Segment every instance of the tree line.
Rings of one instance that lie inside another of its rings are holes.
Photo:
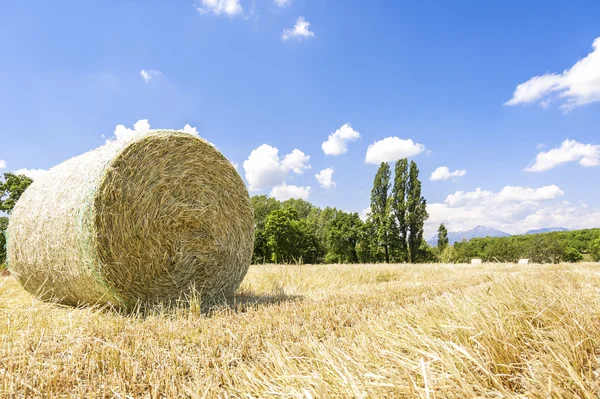
[[[469,241],[456,242],[452,247],[448,245],[438,251],[440,261],[447,262],[468,262],[473,258],[479,258],[486,262],[515,262],[521,259],[528,259],[532,262],[537,263],[581,262],[587,254],[589,260],[600,261],[600,228],[583,230],[554,232],[540,234],[518,235],[507,237],[498,237],[474,238]]]
[[[292,199],[281,201],[262,195],[253,196],[251,200],[254,210],[255,239],[253,263],[387,263],[420,262],[468,263],[473,257],[488,262],[514,262],[525,257],[536,263],[576,262],[586,258],[600,262],[600,229],[596,229],[494,238],[476,238],[451,245],[448,241],[448,233],[444,224],[439,225],[437,246],[429,246],[423,238],[423,226],[428,217],[425,199],[422,195],[417,164],[402,158],[395,163],[393,177],[389,163],[381,163],[375,176],[371,193],[371,211],[363,222],[357,213],[347,212],[333,207],[319,208],[302,199]],[[10,214],[20,196],[32,182],[27,176],[4,173],[4,182],[0,181],[0,211]],[[5,260],[5,231],[10,219],[0,216],[0,266]]]
[[[322,209],[300,199],[292,199],[282,202],[264,195],[252,196],[255,221],[255,234],[254,263],[362,263],[385,262],[430,262],[435,260],[434,250],[423,241],[423,225],[428,216],[426,209],[426,202],[422,195],[418,168],[414,161],[409,164],[407,158],[396,161],[393,180],[389,163],[381,163],[375,176],[371,193],[371,210],[366,221],[361,220],[358,213],[351,213],[330,207]]]

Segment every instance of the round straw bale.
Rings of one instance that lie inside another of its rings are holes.
[[[253,245],[253,211],[247,190],[240,176],[228,160],[210,143],[189,134],[172,131],[153,131],[148,134],[109,143],[95,150],[63,162],[35,181],[24,193],[12,213],[8,229],[8,266],[26,290],[44,299],[71,305],[90,304],[112,304],[119,307],[131,307],[140,302],[151,303],[172,301],[197,292],[202,296],[231,296],[244,278],[251,260]]]

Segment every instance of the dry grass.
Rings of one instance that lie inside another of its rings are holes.
[[[385,397],[461,398],[468,397],[565,397],[594,398],[600,396],[600,268],[598,264],[523,266],[494,264],[477,266],[429,265],[305,266],[252,266],[232,307],[201,315],[195,303],[190,308],[126,316],[102,309],[76,309],[39,302],[31,297],[10,277],[0,279],[0,397],[189,397],[193,398],[238,397],[248,398]]]

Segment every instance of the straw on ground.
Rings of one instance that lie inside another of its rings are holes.
[[[252,266],[238,294],[235,308],[221,309],[209,315],[199,314],[197,306],[145,315],[120,315],[110,311],[62,307],[33,300],[11,277],[0,279],[0,397],[13,393],[24,396],[58,397],[68,392],[74,397],[279,397],[420,397],[424,398],[505,397],[597,397],[600,393],[600,268],[598,264],[560,265],[485,265]]]

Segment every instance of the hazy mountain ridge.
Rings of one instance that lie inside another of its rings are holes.
[[[494,237],[507,237],[512,235],[499,230],[484,226],[478,226],[470,230],[454,232],[448,232],[449,243],[451,244],[462,241],[464,239],[469,240],[473,238]],[[539,234],[560,231],[568,231],[570,230],[562,227],[549,227],[547,228],[537,229],[528,231],[523,234]],[[437,245],[437,234],[427,240],[429,245]]]
[[[539,234],[552,232],[569,231],[569,229],[562,227],[550,227],[546,228],[530,230],[523,234],[526,234],[524,235],[533,234]]]

